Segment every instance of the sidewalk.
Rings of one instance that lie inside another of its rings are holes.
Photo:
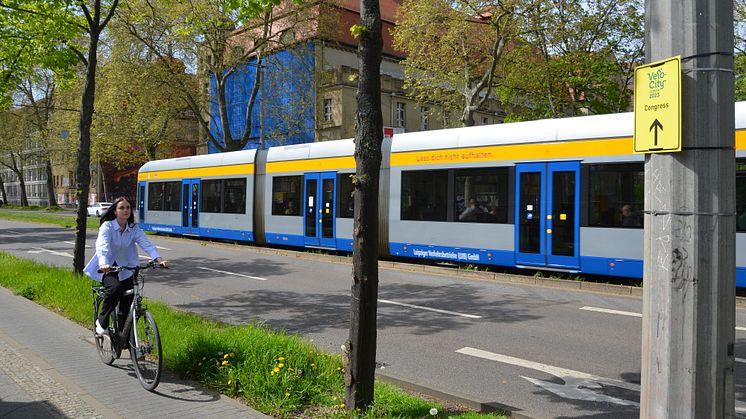
[[[268,417],[230,398],[204,388],[195,382],[180,379],[166,370],[155,393],[148,392],[140,386],[126,353],[111,366],[104,365],[100,360],[93,344],[91,331],[0,287],[0,418],[122,418],[201,418],[208,417],[235,418],[266,418]]]

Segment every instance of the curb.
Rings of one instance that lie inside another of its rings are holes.
[[[463,406],[473,411],[482,413],[495,412],[503,412],[511,418],[520,419],[536,419],[533,417],[519,413],[519,409],[493,401],[491,402],[476,400],[465,395],[453,392],[447,392],[436,388],[430,385],[423,385],[408,379],[403,379],[387,372],[377,369],[376,374],[377,379],[381,382],[395,385],[403,389],[428,396],[437,400],[441,400]]]

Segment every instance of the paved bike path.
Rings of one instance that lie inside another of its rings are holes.
[[[166,370],[155,393],[148,392],[140,386],[126,352],[111,366],[104,365],[100,360],[93,343],[90,331],[22,297],[14,295],[0,286],[0,418],[58,418],[62,417],[111,418],[131,417],[136,418],[199,418],[210,417],[233,418],[268,418],[237,401],[202,387],[198,383],[180,379]]]

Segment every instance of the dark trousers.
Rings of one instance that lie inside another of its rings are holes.
[[[119,327],[122,328],[126,319],[130,307],[133,300],[134,294],[124,296],[125,292],[133,288],[133,276],[123,281],[119,281],[118,277],[118,273],[106,273],[102,280],[103,285],[107,292],[107,297],[104,299],[99,317],[99,323],[103,328],[107,328],[109,317],[114,310],[117,303],[119,303],[119,317],[118,319]]]

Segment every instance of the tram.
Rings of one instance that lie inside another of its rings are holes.
[[[633,154],[633,113],[622,113],[405,133],[384,140],[379,193],[380,256],[399,257],[639,278],[643,275],[643,245],[644,155]],[[355,171],[353,139],[151,161],[141,167],[138,178],[138,216],[142,229],[156,232],[251,242],[259,244],[352,251],[353,186],[351,176]],[[746,101],[736,104],[737,215],[744,220],[737,225],[737,286],[746,288]]]

